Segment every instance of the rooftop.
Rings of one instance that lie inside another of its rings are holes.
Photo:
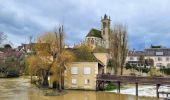
[[[96,29],[92,28],[89,33],[88,33],[86,37],[95,37],[102,38],[101,31]]]
[[[77,48],[68,48],[66,49],[72,51],[75,56],[76,60],[74,61],[79,62],[97,62],[102,65],[105,65],[103,63],[94,56],[92,52],[87,51]]]

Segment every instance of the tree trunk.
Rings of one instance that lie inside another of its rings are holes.
[[[118,72],[117,68],[114,68],[114,74],[117,75],[118,73]]]
[[[32,77],[32,73],[31,76],[31,83],[33,83]]]
[[[45,71],[44,69],[43,74],[43,80],[42,84],[44,87],[48,87],[49,86],[48,79],[48,71]]]
[[[59,85],[59,91],[62,91],[62,72],[60,67],[60,72]]]
[[[123,66],[121,66],[121,71],[120,75],[123,75]]]

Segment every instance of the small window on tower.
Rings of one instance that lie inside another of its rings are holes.
[[[103,29],[103,35],[105,35],[105,31]]]
[[[106,28],[106,22],[103,22],[103,28]]]

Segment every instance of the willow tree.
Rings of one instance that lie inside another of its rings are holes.
[[[42,72],[43,84],[43,85],[47,86],[49,85],[48,81],[48,77],[51,73],[52,74],[54,78],[55,77],[53,81],[58,83],[58,89],[61,90],[63,86],[64,82],[64,77],[63,75],[64,71],[69,64],[74,60],[74,56],[71,52],[66,50],[64,47],[65,46],[64,39],[64,35],[63,28],[59,28],[59,31],[51,32],[47,32],[38,37],[37,42],[34,46],[35,54],[34,56],[38,56],[38,58],[42,59],[40,60],[40,64],[35,67],[39,67],[39,69],[37,71],[38,74],[39,70],[41,74]]]
[[[124,25],[118,24],[114,26],[113,30],[111,30],[110,35],[110,47],[109,47],[111,59],[112,65],[113,63],[112,68],[114,69],[114,73],[117,74],[118,74],[118,69],[120,69],[120,73],[121,75],[123,74],[123,70],[125,63],[125,62],[127,55],[128,50],[127,45],[127,29]]]
[[[39,77],[40,73],[39,75],[38,72],[41,66],[41,62],[42,63],[40,58],[38,56],[35,55],[29,56],[26,60],[29,65],[28,68],[29,66],[28,71],[31,77],[31,84],[33,81],[32,77],[35,75],[37,75],[40,79],[40,75]]]

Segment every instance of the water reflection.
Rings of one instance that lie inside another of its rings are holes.
[[[87,91],[79,91],[70,90],[66,92],[68,93],[62,96],[44,96],[44,94],[46,90],[40,90],[37,88],[29,84],[29,79],[23,78],[18,78],[14,79],[0,79],[0,100],[156,100],[156,98],[146,97],[137,97],[129,95],[125,95],[112,93],[101,92]]]

